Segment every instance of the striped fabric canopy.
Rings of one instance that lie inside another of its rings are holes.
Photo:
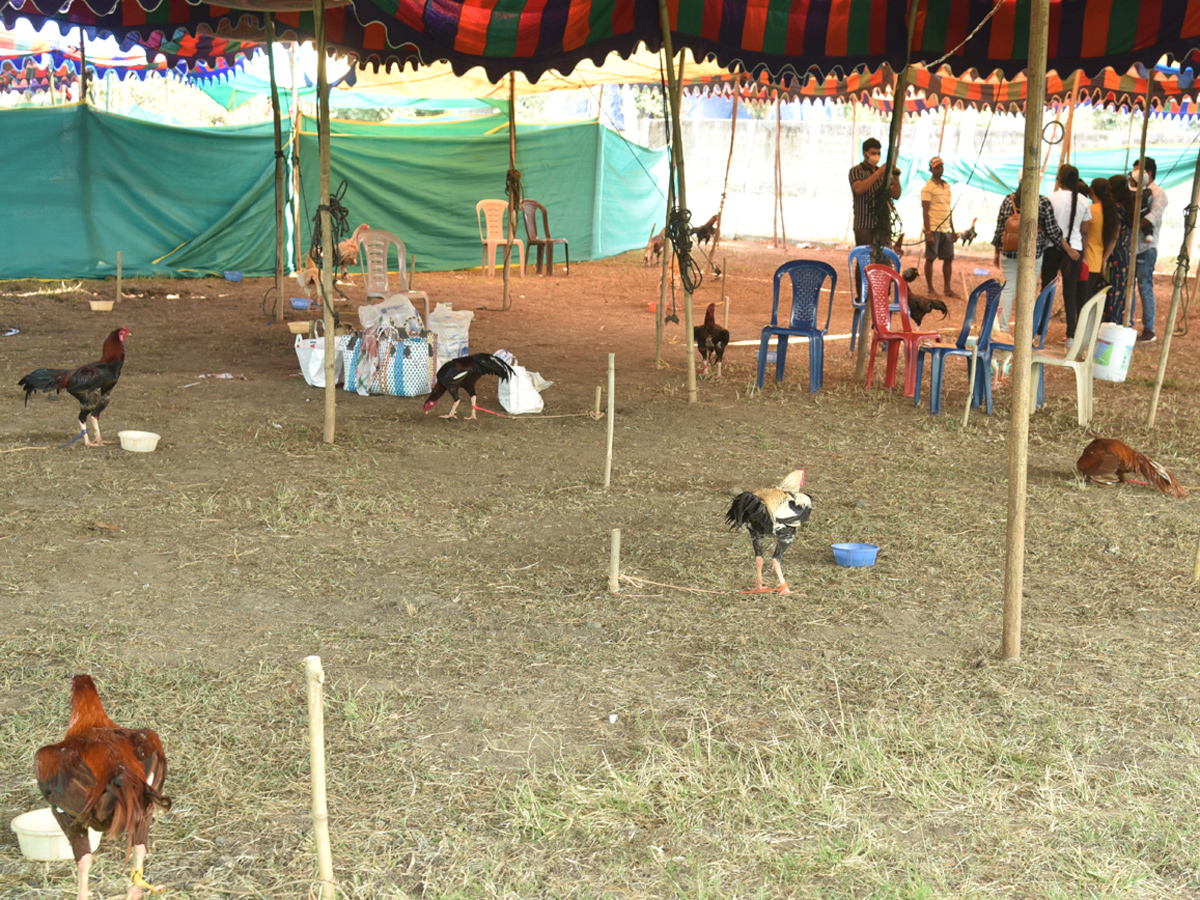
[[[655,51],[661,40],[657,0],[352,0],[352,5],[327,10],[328,39],[336,47],[357,54],[361,61],[382,64],[447,60],[457,73],[481,64],[494,81],[515,69],[534,81],[551,68],[567,73],[583,58],[599,62],[612,50],[628,56],[642,42]],[[907,53],[907,0],[667,0],[675,45],[714,55],[722,65],[775,73],[848,72],[858,67],[903,66]],[[1051,0],[1049,66],[1059,72],[1096,72],[1110,65],[1122,72],[1135,62],[1154,64],[1164,53],[1182,59],[1200,44],[1200,0]],[[953,70],[1016,75],[1026,67],[1030,0],[915,0],[919,3],[912,59],[929,65],[946,55]],[[172,0],[76,0],[60,12],[61,0],[0,0],[4,15],[41,16],[89,26],[118,37],[177,27],[233,35],[240,24],[261,28],[261,19],[254,13]],[[310,38],[313,33],[312,13],[278,13],[283,37]]]

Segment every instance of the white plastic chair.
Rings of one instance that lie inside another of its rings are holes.
[[[506,245],[505,226],[509,205],[506,200],[494,199],[486,199],[477,202],[477,221],[479,226],[480,238],[483,245],[483,266],[489,278],[494,275],[496,248]],[[525,265],[524,242],[520,239],[513,238],[513,246],[518,255],[520,276],[524,277]]]
[[[396,293],[405,294],[412,303],[417,297],[424,300],[426,324],[429,316],[429,298],[425,292],[409,291],[406,264],[406,249],[404,243],[393,233],[379,229],[368,229],[358,235],[360,267],[362,271],[368,299],[389,297]],[[396,246],[399,280],[398,291],[390,291],[388,265],[390,246]]]
[[[1055,366],[1073,369],[1076,379],[1078,416],[1078,423],[1081,427],[1089,424],[1093,416],[1093,379],[1095,346],[1102,319],[1103,302],[1107,293],[1107,287],[1090,298],[1080,310],[1074,338],[1071,347],[1034,350],[1032,357],[1032,366]],[[1031,381],[1031,405],[1037,406],[1037,387],[1040,382],[1039,373],[1035,367]]]

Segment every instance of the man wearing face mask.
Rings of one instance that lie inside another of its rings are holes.
[[[1155,324],[1156,306],[1153,279],[1162,220],[1168,200],[1166,193],[1155,181],[1156,161],[1148,157],[1143,159],[1145,175],[1141,171],[1141,164],[1135,165],[1130,176],[1130,192],[1136,191],[1139,177],[1143,182],[1143,198],[1140,227],[1135,229],[1134,238],[1137,254],[1136,265],[1137,294],[1141,297],[1143,330],[1137,338],[1139,342],[1151,342],[1156,339]]]
[[[878,195],[883,186],[886,170],[880,166],[881,154],[881,144],[877,139],[869,138],[862,143],[863,161],[848,172],[853,196],[853,225],[856,245],[868,245],[872,243],[878,215]],[[899,170],[894,168],[894,176],[891,187],[891,199],[898,199],[900,195]]]

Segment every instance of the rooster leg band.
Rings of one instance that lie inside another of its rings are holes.
[[[71,446],[87,434],[87,429],[85,428],[71,440],[61,445],[56,449],[62,449]]]

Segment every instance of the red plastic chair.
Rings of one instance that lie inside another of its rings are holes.
[[[905,397],[914,397],[916,389],[918,348],[922,342],[932,339],[941,342],[940,332],[920,332],[912,330],[908,307],[907,284],[895,270],[886,265],[872,264],[865,268],[873,330],[866,384],[870,388],[878,345],[882,343],[887,345],[887,361],[885,387],[891,388],[895,385],[897,364],[901,343],[905,350]],[[890,316],[889,299],[894,285],[902,326],[902,331],[890,331]]]

